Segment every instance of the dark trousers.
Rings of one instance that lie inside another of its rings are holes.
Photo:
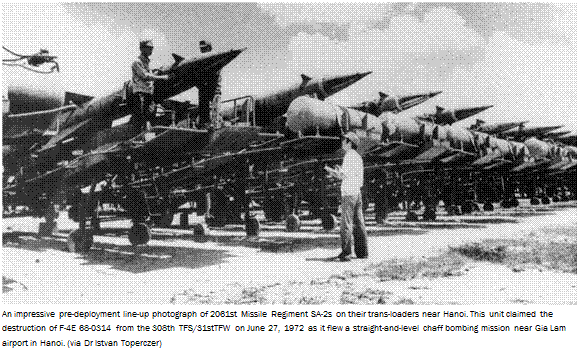
[[[361,194],[360,193],[356,196],[342,196],[341,203],[341,227],[340,231],[342,248],[342,255],[352,255],[352,241],[354,244],[354,249],[355,253],[358,258],[364,258],[368,256],[367,235],[363,214],[363,207]]]
[[[155,116],[156,110],[156,106],[153,101],[152,94],[138,92],[133,95],[133,113],[131,119],[131,123],[138,129],[142,131],[145,129],[146,123],[148,121],[152,121]]]
[[[213,123],[212,116],[215,116],[216,111],[211,111],[212,107],[218,108],[218,106],[213,106],[216,102],[218,105],[221,94],[221,74],[219,72],[215,74],[206,74],[203,78],[203,82],[199,87],[199,124],[202,126],[206,126]],[[214,98],[219,95],[218,99]]]

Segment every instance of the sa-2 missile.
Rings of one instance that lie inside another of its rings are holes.
[[[550,132],[546,134],[543,135],[543,138],[547,138],[555,140],[557,140],[562,137],[572,132],[570,131],[560,131],[556,132]]]
[[[338,136],[349,131],[355,132],[360,136],[361,142],[359,150],[362,154],[370,144],[379,143],[382,137],[382,126],[379,118],[371,114],[356,110],[335,105],[328,102],[319,100],[305,96],[300,96],[290,103],[285,116],[286,120],[285,127],[289,130],[294,133],[305,135],[311,135],[318,134],[324,136]]]
[[[378,116],[384,112],[398,113],[425,102],[430,99],[443,92],[441,91],[436,91],[423,94],[408,95],[402,96],[395,96],[386,94],[382,92],[379,92],[379,98],[369,101],[362,102],[349,107],[349,108],[358,110]]]
[[[164,66],[159,69],[159,74],[164,75],[170,75],[170,80],[166,81],[162,80],[154,82],[154,94],[153,98],[155,102],[159,103],[168,98],[188,90],[195,86],[200,87],[205,85],[208,79],[214,79],[220,70],[242,53],[247,48],[243,48],[222,52],[208,52],[202,53],[198,56],[188,59],[173,53],[174,63],[170,65]]]
[[[528,121],[517,122],[495,123],[491,124],[479,119],[477,119],[475,124],[470,126],[470,130],[475,131],[482,132],[488,134],[496,134],[501,133],[507,131],[516,127],[523,127]]]
[[[112,121],[130,113],[125,102],[125,88],[101,98],[95,98],[81,105],[75,110],[68,114],[62,114],[54,118],[49,129],[58,131],[39,151],[44,151],[52,148],[76,133],[77,139],[82,131],[93,133],[100,130],[111,127]],[[228,63],[238,56],[244,49],[216,53],[205,53],[196,58],[187,59],[174,55],[175,62],[171,65],[160,69],[160,74],[167,74],[171,77],[166,81],[155,81],[153,98],[157,103],[196,86],[200,86],[205,82],[205,78],[209,75],[213,76]]]
[[[253,97],[255,102],[255,114],[256,126],[267,127],[272,125],[273,120],[280,117],[287,111],[289,106],[292,101],[301,96],[311,96],[316,98],[322,100],[350,86],[371,73],[371,71],[367,71],[369,72],[324,77],[320,78],[314,78],[301,74],[302,82],[287,87],[275,92]],[[221,110],[220,113],[224,120],[232,120],[237,116],[232,105],[224,105]]]
[[[557,126],[546,126],[524,127],[519,127],[518,129],[514,130],[507,131],[499,134],[499,137],[504,138],[508,138],[520,140],[525,139],[531,137],[540,137],[545,134],[560,128],[565,125],[559,125]]]
[[[438,106],[436,106],[436,112],[433,114],[424,114],[416,117],[419,119],[425,121],[429,121],[441,125],[450,125],[456,122],[467,118],[477,114],[492,107],[494,107],[491,105],[487,106],[475,107],[470,108],[448,109]]]
[[[558,138],[557,141],[564,144],[577,147],[577,135],[575,134],[573,135],[563,136]]]

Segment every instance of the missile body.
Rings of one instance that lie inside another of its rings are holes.
[[[477,120],[475,124],[471,125],[470,130],[476,131],[494,135],[500,133],[510,130],[516,127],[521,127],[529,121],[517,122],[495,123],[493,124],[487,123],[481,120]]]
[[[222,52],[211,52],[203,53],[193,58],[187,59],[174,54],[175,62],[171,65],[161,67],[159,71],[161,75],[170,75],[171,79],[167,81],[154,81],[154,93],[153,98],[156,103],[160,103],[164,100],[171,97],[188,90],[195,86],[199,87],[204,85],[207,80],[215,79],[217,73],[246,49],[243,49],[238,49]]]
[[[382,135],[382,126],[380,120],[375,116],[371,114],[339,106],[323,101],[303,96],[295,99],[290,105],[285,115],[287,120],[285,125],[290,131],[304,135],[313,135],[318,134],[324,136],[337,136],[350,131],[354,132],[360,137],[362,152],[363,152],[365,141],[380,142]]]
[[[563,127],[563,124],[558,126],[547,126],[525,127],[518,128],[520,129],[507,131],[500,134],[500,137],[505,138],[511,138],[519,140],[524,139],[530,137],[539,137],[547,133]]]
[[[288,109],[290,103],[300,96],[314,96],[322,100],[348,87],[371,73],[372,72],[366,72],[347,75],[343,75],[319,78],[314,79],[302,74],[301,82],[275,92],[253,97],[255,101],[255,112],[256,126],[266,127],[271,126],[273,120],[282,116]],[[220,112],[224,120],[234,120],[236,114],[232,105],[224,105]]]
[[[492,107],[492,105],[488,106],[476,107],[469,108],[465,108],[449,110],[443,108],[439,106],[436,107],[436,112],[433,114],[425,114],[417,117],[422,120],[426,121],[430,121],[440,125],[450,125],[456,122],[467,118],[477,114]]]
[[[567,136],[563,136],[558,138],[557,141],[564,144],[577,147],[577,135],[569,135]]]
[[[570,131],[560,131],[556,132],[550,132],[544,135],[544,138],[549,138],[555,140],[556,140],[572,132]]]
[[[394,96],[388,95],[382,92],[379,93],[379,98],[371,101],[366,101],[349,107],[351,108],[365,112],[378,116],[385,112],[398,113],[425,102],[431,98],[443,92],[441,91],[440,91],[423,94],[401,96]]]

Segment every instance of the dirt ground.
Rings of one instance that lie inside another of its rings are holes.
[[[57,236],[37,240],[36,232],[40,219],[20,218],[3,218],[2,276],[3,284],[2,302],[7,304],[62,303],[134,303],[157,304],[175,303],[232,304],[493,304],[508,303],[577,304],[577,214],[576,201],[533,207],[524,202],[520,208],[481,212],[467,216],[447,216],[440,208],[437,222],[404,222],[402,211],[391,215],[383,226],[368,218],[370,258],[341,263],[330,259],[340,252],[338,231],[323,232],[318,221],[305,222],[301,232],[287,234],[282,223],[264,223],[259,237],[246,237],[242,227],[233,226],[209,231],[205,237],[197,238],[190,231],[177,229],[154,230],[153,239],[145,246],[131,247],[126,236],[129,221],[102,223],[103,235],[96,236],[92,250],[86,254],[67,253],[66,236],[76,226],[62,212],[58,220],[60,230]]]

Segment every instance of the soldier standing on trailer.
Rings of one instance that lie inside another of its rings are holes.
[[[203,83],[199,87],[199,125],[203,128],[219,129],[223,123],[220,113],[221,95],[221,71],[214,72],[204,73],[202,79]],[[212,51],[212,46],[210,42],[202,40],[199,43],[201,53],[207,53]]]
[[[361,192],[361,188],[364,182],[363,178],[364,170],[362,159],[356,150],[360,141],[356,134],[352,132],[347,132],[342,139],[342,149],[346,152],[341,169],[337,165],[335,169],[325,166],[330,175],[338,179],[342,180],[341,187],[341,227],[340,231],[342,251],[336,258],[342,261],[350,261],[352,257],[352,240],[354,240],[354,249],[357,258],[368,258],[367,235],[363,213],[363,206]]]
[[[133,97],[133,114],[131,119],[131,123],[136,126],[142,131],[145,130],[147,122],[151,121],[155,114],[156,108],[153,98],[153,82],[160,80],[169,80],[169,75],[158,75],[152,72],[149,67],[150,61],[149,57],[151,56],[154,46],[150,40],[143,40],[139,44],[141,55],[132,63],[132,77],[130,85],[132,89]]]

